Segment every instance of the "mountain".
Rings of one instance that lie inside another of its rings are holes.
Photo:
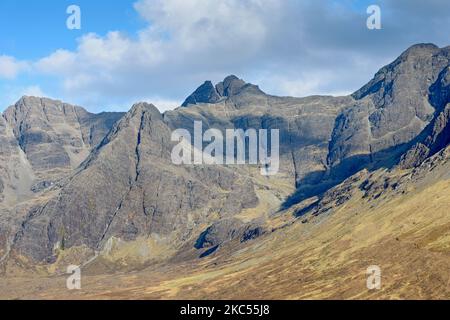
[[[403,151],[402,147],[415,138],[432,120],[438,107],[429,96],[429,90],[438,80],[439,74],[449,65],[449,48],[440,49],[432,44],[419,44],[411,47],[392,63],[381,69],[369,83],[352,95],[356,100],[355,105],[344,111],[339,119],[335,138],[333,138],[329,160],[330,165],[335,166],[352,157],[363,158],[365,162],[373,162],[384,158],[387,150],[397,149],[399,153]],[[390,152],[386,156],[391,157]]]
[[[221,82],[214,86],[211,81],[207,81],[202,85],[196,89],[194,93],[189,96],[181,106],[186,107],[192,105],[204,103],[216,103],[218,102],[245,92],[252,92],[256,94],[265,95],[258,87],[247,83],[244,80],[240,79],[234,75],[230,75]]]
[[[72,173],[104,137],[118,119],[122,117],[124,113],[110,113],[92,114],[82,108],[51,99],[24,96],[16,104],[7,108],[0,118],[0,186],[0,229],[2,233],[0,240],[1,254],[9,253],[10,244],[24,221],[36,205],[45,198],[45,192],[60,183]]]
[[[241,269],[245,282],[255,279],[275,289],[273,297],[282,297],[282,285],[287,287],[294,279],[278,267],[287,264],[293,271],[297,263],[305,273],[309,272],[302,255],[322,266],[322,259],[334,267],[334,272],[355,270],[356,265],[337,266],[340,253],[353,262],[353,253],[360,257],[373,247],[381,261],[392,264],[390,257],[383,255],[378,240],[400,250],[399,255],[411,264],[419,255],[409,256],[403,245],[390,238],[395,232],[412,241],[428,241],[422,253],[431,259],[434,248],[436,261],[445,262],[445,224],[444,206],[434,200],[433,195],[441,197],[448,166],[450,92],[449,83],[450,47],[440,48],[431,44],[418,44],[405,51],[392,63],[384,67],[363,88],[348,96],[279,97],[266,94],[259,87],[231,75],[215,86],[208,80],[191,94],[180,108],[162,114],[152,104],[136,103],[127,114],[90,114],[82,108],[43,98],[24,97],[14,106],[7,109],[0,120],[1,153],[0,190],[3,195],[0,219],[2,261],[6,274],[43,266],[47,270],[62,270],[67,263],[78,263],[94,274],[163,265],[158,286],[165,292],[163,281],[196,275],[195,265],[207,274],[217,271],[214,262],[222,266],[219,273],[237,280]],[[176,165],[171,162],[171,131],[182,128],[194,135],[194,121],[202,121],[204,129],[280,129],[280,172],[274,176],[261,176],[258,165],[238,166]],[[414,196],[436,206],[436,212],[428,218],[414,211],[407,226],[403,226],[403,214],[418,206]],[[324,270],[311,272],[320,279],[315,283],[309,283],[311,292],[324,289],[319,284],[332,276]],[[217,291],[229,297],[251,297],[247,291],[230,293],[217,278]],[[176,284],[185,297],[197,296]],[[354,235],[368,246],[361,248],[350,236]],[[383,227],[378,238],[373,225]],[[266,278],[251,274],[250,270],[264,274]],[[281,280],[278,274],[286,274],[286,282]],[[366,211],[381,220],[373,220]],[[299,242],[311,252],[298,247]],[[211,263],[204,267],[200,261]],[[272,278],[281,284],[270,283]]]
[[[238,213],[241,209],[254,206],[257,202],[252,183],[244,177],[239,177],[230,170],[220,167],[198,167],[186,168],[172,165],[170,155],[172,144],[170,140],[170,129],[163,121],[162,116],[154,106],[139,102],[117,123],[103,141],[91,154],[70,179],[58,192],[58,196],[46,203],[36,216],[24,222],[23,229],[14,242],[15,249],[19,255],[30,256],[39,261],[53,256],[57,251],[79,246],[85,246],[94,250],[100,249],[110,240],[115,238],[127,241],[145,239],[145,243],[151,239],[163,246],[182,244],[184,240],[193,236],[192,231],[216,217],[225,217]]]
[[[112,126],[124,114],[120,113],[104,113],[97,115],[91,114],[82,108],[51,99],[32,97],[22,97],[16,104],[6,109],[2,117],[9,125],[21,149],[22,149],[38,178],[42,179],[41,184],[49,184],[53,180],[76,168],[88,155],[91,150],[101,141]]]

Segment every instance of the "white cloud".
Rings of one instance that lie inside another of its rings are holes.
[[[162,98],[158,97],[152,97],[154,98],[149,98],[141,99],[141,101],[145,101],[153,104],[162,112],[169,110],[172,110],[180,106],[180,101],[167,99]]]
[[[17,60],[13,57],[2,55],[0,57],[0,78],[10,79],[14,79],[21,72],[28,69],[29,65],[25,62]]]
[[[188,94],[182,84],[192,80],[196,84],[200,79],[199,75],[209,77],[214,73],[222,73],[215,69],[232,70],[246,60],[250,62],[263,47],[268,29],[264,20],[274,8],[279,6],[279,1],[239,0],[207,1],[203,0],[184,1],[180,0],[158,0],[154,1],[142,0],[135,3],[135,8],[142,17],[148,21],[148,27],[139,31],[136,40],[118,32],[110,32],[104,37],[94,34],[87,34],[79,39],[78,47],[75,51],[59,50],[40,60],[35,65],[36,69],[44,73],[55,75],[62,78],[63,87],[66,95],[85,94],[103,96],[118,96],[169,95],[171,90],[173,95],[178,96]]]
[[[177,105],[204,80],[220,81],[228,74],[235,74],[261,86],[267,92],[272,94],[302,96],[313,94],[341,94],[356,90],[371,78],[374,72],[414,42],[432,41],[442,46],[447,40],[446,32],[434,32],[448,29],[448,16],[438,14],[430,26],[422,15],[430,16],[450,6],[444,1],[432,0],[434,10],[416,10],[405,0],[381,0],[384,30],[369,32],[366,27],[366,8],[356,9],[350,5],[350,1],[276,0],[138,0],[133,7],[148,25],[131,36],[113,30],[103,36],[92,33],[80,37],[76,50],[72,51],[61,49],[31,63],[20,62],[10,57],[0,57],[0,77],[12,78],[28,68],[37,74],[52,75],[61,84],[60,92],[52,93],[62,99],[98,110],[106,109],[110,106],[116,106],[122,110],[129,107],[130,101],[138,101],[142,97],[159,97],[152,102],[167,108],[177,101]],[[402,25],[402,21],[413,22]]]
[[[22,91],[22,95],[40,97],[47,96],[38,85],[34,85],[26,87]]]
[[[143,32],[144,37],[163,36],[169,34],[172,43],[177,45],[173,48],[185,52],[195,52],[200,53],[205,50],[222,51],[229,51],[236,50],[238,45],[242,45],[246,50],[250,52],[259,48],[265,39],[269,27],[266,23],[266,19],[270,13],[276,12],[281,5],[279,1],[268,0],[264,1],[258,0],[226,0],[216,1],[194,0],[189,1],[181,0],[141,0],[136,3],[135,7],[139,14],[147,20],[151,25],[147,30]]]
[[[73,70],[73,68],[76,62],[76,54],[66,50],[60,49],[36,62],[35,65],[36,69],[41,72],[51,74],[70,74]]]
[[[324,74],[320,73],[321,74],[317,74],[291,79],[280,77],[275,78],[277,85],[277,91],[285,95],[297,97],[301,97],[313,95],[318,94],[318,88],[325,83],[329,83],[330,79],[329,75]],[[330,92],[329,95],[335,94],[335,92]],[[350,93],[349,91],[344,94]]]

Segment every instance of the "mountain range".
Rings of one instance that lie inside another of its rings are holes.
[[[365,86],[349,96],[278,97],[265,93],[257,86],[231,75],[216,85],[206,80],[179,108],[161,114],[153,104],[137,102],[129,112],[92,114],[81,107],[45,98],[23,97],[0,116],[0,263],[5,279],[14,279],[0,287],[1,296],[40,294],[17,279],[28,275],[36,286],[42,278],[64,273],[67,265],[79,265],[90,275],[91,297],[113,294],[122,297],[137,295],[153,298],[242,298],[381,297],[448,297],[444,282],[450,281],[449,272],[440,270],[450,264],[449,251],[450,245],[448,208],[450,137],[450,47],[440,48],[432,44],[417,44],[406,50],[394,61],[381,69]],[[202,121],[204,129],[280,129],[280,172],[274,176],[260,176],[258,165],[237,166],[201,165],[179,166],[171,163],[171,133],[179,127],[193,132],[194,121]],[[138,278],[153,282],[135,292],[124,290],[111,291],[109,279],[99,283],[96,277],[126,271],[121,281],[132,282],[130,273],[141,269]],[[382,264],[389,271],[386,289],[372,294],[363,288],[365,269],[371,264]],[[421,283],[412,281],[415,272],[424,272],[426,278]],[[59,296],[64,288],[54,288],[45,294]],[[424,213],[423,203],[436,205]],[[196,276],[203,286],[187,280]],[[360,280],[354,279],[358,272],[364,273]],[[13,285],[18,291],[6,292]],[[401,266],[393,264],[395,258]]]

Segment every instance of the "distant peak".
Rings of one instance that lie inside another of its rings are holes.
[[[38,111],[43,109],[43,106],[53,106],[60,109],[64,106],[72,106],[72,105],[65,103],[61,101],[43,97],[31,96],[24,95],[15,103],[7,108],[4,113],[9,115],[14,114],[25,114],[30,111]]]
[[[244,81],[243,80],[234,75],[230,75],[226,77],[225,78],[223,82],[229,82],[233,81],[238,80]]]
[[[401,56],[407,56],[413,54],[430,53],[432,53],[437,51],[441,49],[436,45],[432,43],[419,43],[413,45],[403,52]]]
[[[23,101],[39,101],[44,100],[58,102],[63,103],[59,100],[53,99],[45,97],[34,96],[24,95],[18,101],[18,102]]]
[[[32,102],[36,102],[41,101],[42,98],[40,97],[35,96],[31,96],[23,95],[16,103],[16,104],[20,104],[21,103],[26,104]]]
[[[145,102],[138,102],[133,105],[129,112],[131,115],[133,117],[142,115],[144,112],[148,112],[151,114],[158,115],[156,116],[161,116],[160,112],[155,105]]]
[[[234,75],[230,75],[225,78],[223,82],[221,82],[216,85],[216,89],[219,94],[224,97],[229,97],[234,95],[240,91],[247,83],[244,80],[240,79]]]
[[[58,100],[45,97],[32,96],[24,95],[13,105],[11,107],[25,106],[28,107],[32,108],[41,107],[43,103],[47,104],[58,105],[70,105],[71,107],[71,104]]]
[[[186,107],[192,105],[204,103],[211,104],[216,103],[227,98],[232,97],[238,94],[247,88],[251,88],[253,93],[259,93],[264,94],[257,86],[250,84],[239,78],[235,75],[228,75],[222,82],[219,82],[215,87],[211,81],[206,81],[191,94],[185,101],[181,106]]]
[[[202,85],[195,90],[185,101],[182,105],[184,107],[195,104],[202,103],[214,103],[218,102],[221,98],[221,95],[219,94],[214,86],[211,81],[205,81]]]
[[[393,90],[402,86],[411,90],[413,85],[418,91],[428,86],[428,82],[434,78],[431,64],[435,64],[434,68],[438,69],[438,64],[445,64],[446,58],[445,48],[441,49],[437,45],[430,43],[419,43],[413,45],[403,52],[397,59],[380,69],[375,75],[373,79],[356,92],[352,94],[352,97],[359,100],[369,95],[374,95],[381,92],[383,97],[382,99],[376,98],[378,107],[384,106],[386,102],[384,96],[390,96],[392,99]],[[435,56],[442,56],[441,60],[436,59],[435,63],[433,60]],[[401,74],[409,76],[402,78],[396,77]],[[414,64],[414,68],[409,67]],[[392,86],[395,81],[396,86]],[[397,98],[401,95],[396,95]]]

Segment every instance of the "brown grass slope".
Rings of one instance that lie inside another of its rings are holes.
[[[6,278],[0,279],[0,298],[13,299],[197,299],[419,299],[450,299],[450,163],[450,148],[446,149],[413,170],[389,170],[381,169],[372,173],[363,171],[331,190],[319,206],[327,210],[314,210],[299,219],[292,218],[296,207],[274,217],[269,221],[274,231],[255,241],[242,244],[236,242],[227,244],[215,254],[207,258],[151,267],[137,272],[97,275],[93,268],[83,269],[82,291],[68,291],[65,286],[66,276]],[[366,269],[372,265],[378,265],[382,272],[382,290],[368,290],[366,286]],[[345,201],[340,200],[343,193],[347,196]]]

